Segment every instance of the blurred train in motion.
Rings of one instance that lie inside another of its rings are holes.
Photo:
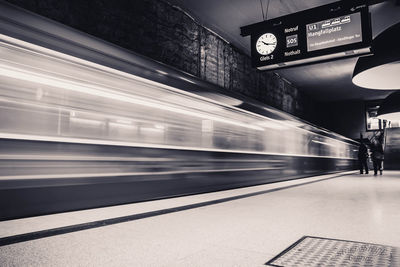
[[[194,77],[64,26],[0,2],[0,220],[58,212],[141,201],[255,185],[338,171],[355,169],[357,144],[352,140],[314,126],[285,113],[246,98],[223,92],[217,87]]]

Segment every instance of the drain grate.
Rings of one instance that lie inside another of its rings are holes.
[[[376,244],[326,238],[305,236],[265,264],[266,266],[287,267],[338,266],[363,266],[377,267],[375,266],[390,267],[400,266],[400,249],[395,247],[387,246]]]

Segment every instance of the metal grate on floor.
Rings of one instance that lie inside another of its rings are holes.
[[[299,240],[286,249],[274,258],[264,264],[268,266],[285,267],[289,267],[336,266],[346,266],[385,267],[400,266],[400,249],[395,247],[387,246],[376,244],[325,238],[308,236],[304,236]]]

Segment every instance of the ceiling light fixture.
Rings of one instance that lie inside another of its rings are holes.
[[[395,91],[397,92],[392,93],[387,97],[384,100],[380,106],[380,107],[377,113],[377,118],[392,121],[399,121],[400,119],[400,91]]]
[[[400,48],[398,45],[397,39],[400,34],[400,23],[397,23],[381,33],[373,40],[371,49],[374,55],[359,58],[354,69],[352,81],[355,85],[370,89],[378,89],[389,90],[400,89]]]

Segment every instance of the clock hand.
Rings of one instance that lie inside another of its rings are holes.
[[[266,45],[273,45],[277,43],[275,42],[271,43],[267,43],[263,41],[261,42],[264,43]]]

